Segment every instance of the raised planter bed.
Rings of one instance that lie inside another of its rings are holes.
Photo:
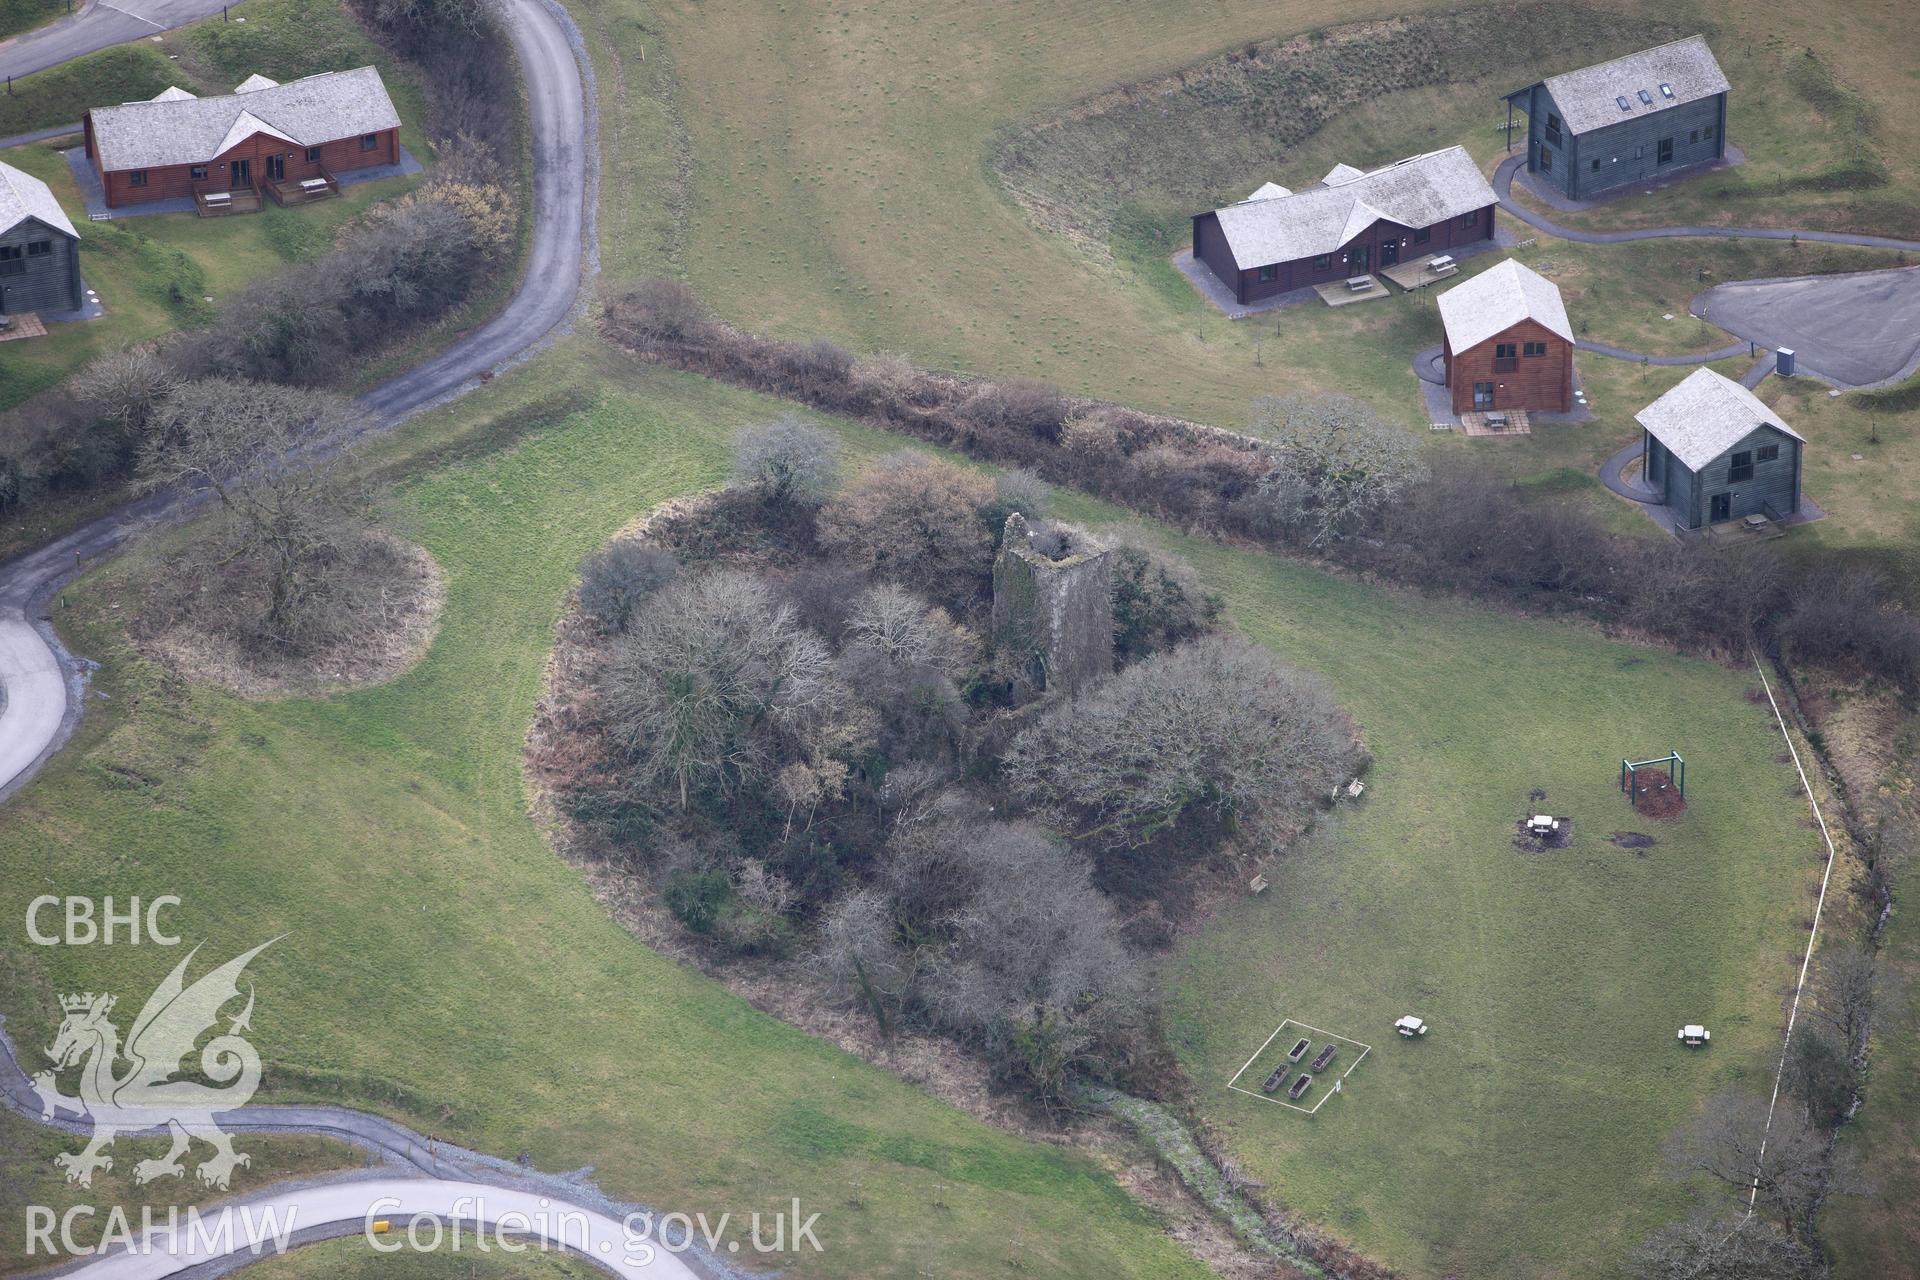
[[[1323,1070],[1333,1060],[1337,1053],[1337,1046],[1329,1044],[1316,1056],[1311,1065],[1310,1070],[1317,1073]]]
[[[1298,1101],[1311,1086],[1313,1078],[1311,1074],[1303,1073],[1297,1079],[1287,1092],[1290,1100]]]
[[[1307,1051],[1310,1046],[1310,1040],[1302,1037],[1293,1046],[1287,1056],[1289,1062],[1298,1062]]]
[[[1276,1068],[1266,1077],[1261,1090],[1265,1093],[1273,1093],[1279,1086],[1287,1074],[1288,1069],[1285,1065]]]

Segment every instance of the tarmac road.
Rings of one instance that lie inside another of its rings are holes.
[[[1846,387],[1867,387],[1900,380],[1920,367],[1920,267],[1904,267],[1835,275],[1732,282],[1715,286],[1694,298],[1690,310],[1722,329],[1766,347],[1794,349],[1800,369]]]
[[[421,408],[459,394],[487,375],[537,350],[570,318],[584,273],[595,269],[593,213],[597,190],[597,124],[582,68],[585,61],[582,37],[563,7],[550,0],[502,0],[502,13],[525,80],[534,161],[532,238],[526,270],[516,294],[493,319],[424,363],[367,392],[358,402],[371,414],[373,430],[387,430]],[[81,711],[84,676],[40,616],[57,587],[145,525],[181,515],[200,500],[197,495],[167,493],[132,502],[0,567],[0,681],[6,688],[0,711],[0,801],[17,791],[68,737]],[[59,41],[43,66],[124,40],[119,18],[94,16],[109,8],[99,2],[74,18],[32,34]],[[131,0],[154,22],[182,23],[220,9],[206,0]],[[19,58],[25,39],[0,51],[0,70]]]
[[[20,77],[112,45],[147,37],[222,11],[219,0],[94,0],[69,16],[0,44],[0,76]]]

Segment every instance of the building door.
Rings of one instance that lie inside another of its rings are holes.
[[[230,189],[250,188],[252,184],[251,177],[251,159],[237,159],[230,162]]]
[[[1352,277],[1368,273],[1371,251],[1369,247],[1362,246],[1349,251],[1347,263],[1348,275]]]
[[[1731,519],[1731,500],[1733,495],[1729,492],[1723,492],[1712,496],[1710,506],[1710,523],[1719,523]]]
[[[266,157],[266,176],[269,181],[280,181],[285,179],[285,156],[281,153],[274,153]]]
[[[1383,243],[1380,248],[1380,264],[1382,268],[1396,264],[1400,259],[1400,243],[1396,240]]]
[[[1495,383],[1490,382],[1475,382],[1473,393],[1473,406],[1476,411],[1491,410],[1494,406]]]
[[[1674,140],[1670,137],[1661,139],[1657,142],[1657,164],[1662,165],[1672,162],[1674,154]]]

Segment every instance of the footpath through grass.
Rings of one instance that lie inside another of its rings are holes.
[[[669,1209],[745,1214],[802,1200],[828,1250],[782,1260],[792,1276],[1005,1275],[1011,1268],[1049,1277],[1196,1276],[1202,1272],[1102,1170],[1082,1155],[1005,1135],[746,1005],[718,985],[638,944],[609,919],[574,872],[550,853],[528,817],[520,756],[556,619],[579,559],[640,511],[724,477],[731,429],[776,407],[687,377],[656,376],[593,396],[561,426],[543,419],[548,388],[609,377],[570,345],[497,382],[476,431],[505,446],[449,463],[404,486],[395,518],[440,560],[449,594],[441,632],[423,665],[390,687],[318,701],[250,703],[175,683],[131,657],[120,637],[138,565],[119,563],[78,587],[58,615],[74,649],[105,663],[81,733],[0,820],[0,980],[0,1007],[22,1044],[46,1044],[64,991],[113,989],[134,1002],[178,957],[156,949],[28,947],[18,925],[33,894],[179,894],[178,927],[213,962],[284,933],[249,971],[259,991],[253,1039],[269,1062],[263,1097],[320,1096],[388,1110],[426,1131],[556,1171],[591,1165],[609,1193]],[[443,411],[412,439],[430,439],[453,419]],[[853,431],[858,448],[891,443]]]

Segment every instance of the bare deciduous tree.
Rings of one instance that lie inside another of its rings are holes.
[[[1677,1171],[1702,1173],[1724,1184],[1744,1203],[1757,1185],[1758,1203],[1772,1211],[1785,1233],[1796,1239],[1809,1239],[1813,1215],[1826,1191],[1831,1170],[1825,1141],[1795,1108],[1778,1108],[1769,1133],[1767,1100],[1726,1088],[1710,1097],[1702,1112],[1668,1148],[1668,1161]]]
[[[788,413],[768,424],[745,428],[736,436],[733,475],[736,483],[755,489],[768,501],[818,506],[832,491],[838,478],[839,438],[805,421],[797,413]]]
[[[620,539],[583,561],[578,595],[584,616],[603,632],[612,635],[624,629],[635,611],[649,596],[672,581],[679,568],[673,556],[666,550],[629,539]]]
[[[137,438],[145,436],[154,417],[181,382],[172,367],[148,350],[132,348],[95,358],[74,380],[71,391],[95,415],[115,422]]]
[[[600,686],[611,735],[633,766],[632,784],[644,790],[667,785],[685,810],[695,786],[712,785],[727,793],[744,783],[759,783],[789,759],[828,755],[845,744],[850,699],[825,645],[799,625],[756,577],[733,571],[717,571],[679,580],[655,594],[614,646]]]
[[[1269,652],[1236,638],[1209,636],[1133,665],[1091,693],[1059,707],[1015,737],[1002,765],[1013,788],[1064,831],[1109,850],[1145,846],[1175,828],[1209,820],[1226,824],[1295,817],[1353,769],[1358,753],[1351,724],[1318,676],[1280,665]]]
[[[828,908],[821,923],[817,969],[846,998],[858,1000],[872,1014],[883,1035],[890,1035],[895,1017],[913,987],[914,969],[910,953],[900,942],[897,925],[885,894],[875,890],[859,889],[845,895]]]
[[[350,437],[359,417],[347,401],[331,394],[229,379],[208,379],[180,385],[153,414],[149,435],[139,454],[139,475],[144,488],[205,487],[214,494],[222,519],[223,565],[252,561],[260,566],[266,596],[259,625],[264,639],[297,648],[308,623],[305,614],[323,600],[346,549],[363,535],[347,518],[355,502],[340,465],[345,454],[325,446],[325,442]]]
[[[856,568],[934,593],[945,603],[968,601],[984,590],[991,564],[991,541],[976,512],[993,492],[987,479],[954,464],[914,451],[901,451],[882,460],[852,484],[821,513],[819,528],[821,542]]]
[[[1819,1262],[1806,1246],[1786,1235],[1766,1219],[1742,1215],[1726,1217],[1703,1215],[1659,1229],[1633,1251],[1628,1263],[1633,1280],[1809,1280],[1820,1273]]]
[[[1254,402],[1251,432],[1270,442],[1271,468],[1258,484],[1265,517],[1280,527],[1300,529],[1311,545],[1322,546],[1352,532],[1427,473],[1416,443],[1405,430],[1384,422],[1368,407],[1345,396],[1264,396]]]
[[[1873,952],[1857,945],[1842,943],[1825,949],[1819,956],[1812,983],[1812,1014],[1838,1035],[1849,1057],[1856,1059],[1865,1049],[1874,998],[1875,964]]]

